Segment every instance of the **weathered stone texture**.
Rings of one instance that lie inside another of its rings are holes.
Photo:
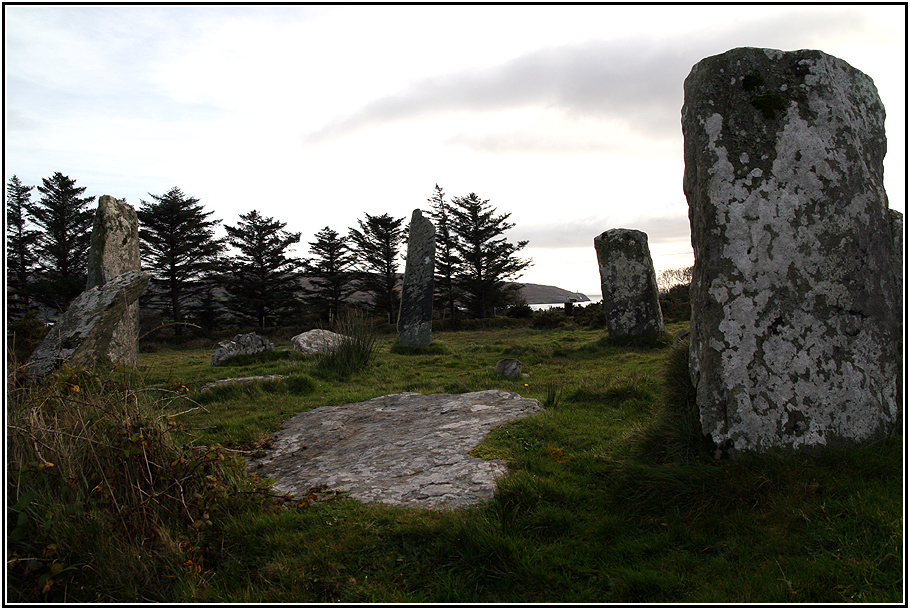
[[[423,217],[419,209],[414,209],[410,225],[408,245],[398,322],[399,342],[406,346],[430,345],[431,341],[435,253],[435,227],[429,220]]]
[[[265,351],[271,351],[275,348],[271,342],[255,333],[248,333],[246,334],[238,334],[231,340],[226,340],[218,342],[213,350],[211,361],[211,366],[220,366],[226,360],[232,357],[240,355],[249,355],[259,353]]]
[[[113,278],[102,285],[86,290],[72,302],[57,325],[51,330],[30,358],[30,362],[25,369],[32,375],[49,375],[65,361],[74,366],[92,367],[108,353],[114,330],[121,321],[128,305],[136,301],[148,285],[150,274],[138,271],[132,271]]]
[[[884,110],[872,80],[839,59],[817,51],[786,52],[742,47],[698,62],[685,81],[682,117],[685,162],[684,189],[688,200],[695,261],[691,298],[692,303],[690,367],[704,432],[730,451],[797,450],[859,441],[888,433],[898,416],[898,317],[890,222],[882,180],[885,149]]]
[[[331,352],[343,339],[344,335],[321,329],[315,329],[296,335],[291,339],[292,345],[295,350],[304,354],[326,354]]]
[[[502,375],[508,379],[516,379],[522,375],[522,366],[519,360],[512,358],[499,360],[495,366],[495,373]]]
[[[653,338],[661,336],[664,331],[663,319],[658,298],[658,291],[653,264],[648,246],[647,235],[640,231],[629,229],[611,229],[594,238],[594,242],[600,273],[607,328],[611,337],[638,337]]]
[[[354,404],[320,407],[299,414],[285,423],[283,429],[271,437],[271,449],[264,458],[251,460],[251,469],[260,477],[275,479],[274,489],[298,498],[311,488],[325,485],[333,489],[343,489],[362,502],[437,508],[453,508],[492,498],[497,479],[508,473],[505,461],[480,459],[467,455],[492,428],[510,420],[533,414],[541,409],[539,401],[504,391],[490,390],[457,395],[404,393],[380,397]]]
[[[904,233],[903,214],[890,208],[888,211],[891,224],[892,250],[892,259],[893,273],[895,277],[896,287],[896,295],[898,299],[898,304],[897,309],[900,320],[903,320],[904,301],[903,300],[903,267],[904,257],[903,253],[904,241]],[[903,328],[899,336],[903,337]]]
[[[133,207],[122,201],[108,195],[101,195],[95,216],[87,266],[87,289],[102,285],[114,278],[128,272],[141,270],[137,215]],[[123,319],[114,330],[107,356],[114,363],[135,367],[138,362],[139,304],[137,300],[127,306]]]

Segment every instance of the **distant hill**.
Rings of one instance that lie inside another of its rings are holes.
[[[578,302],[586,302],[590,300],[583,294],[573,292],[554,286],[525,283],[521,285],[520,292],[526,303],[531,304],[558,303],[565,302],[570,299],[574,299]]]

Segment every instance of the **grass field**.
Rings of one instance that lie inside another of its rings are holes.
[[[903,436],[819,456],[769,456],[720,461],[692,430],[692,407],[683,358],[666,341],[646,346],[612,345],[600,330],[569,328],[542,330],[521,328],[435,333],[433,350],[396,353],[393,335],[380,336],[372,366],[346,377],[321,369],[314,358],[287,352],[213,369],[209,364],[211,348],[143,352],[137,372],[73,373],[40,390],[18,389],[7,421],[14,433],[10,457],[8,601],[508,603],[558,602],[621,603],[902,603],[905,594],[903,538]],[[496,428],[472,454],[509,461],[510,469],[493,500],[467,509],[436,511],[363,504],[325,489],[308,503],[268,495],[267,482],[246,479],[235,458],[258,449],[291,415],[317,406],[343,404],[396,392],[457,393],[498,388],[541,400],[547,407],[536,415]],[[284,380],[198,393],[202,384],[219,378],[285,374]],[[517,357],[530,377],[509,381],[492,373],[497,359]],[[73,441],[53,458],[51,437]],[[275,346],[290,351],[290,341]]]

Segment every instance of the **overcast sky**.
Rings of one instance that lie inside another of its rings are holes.
[[[594,294],[600,289],[592,238],[613,227],[647,231],[656,269],[692,264],[686,200],[682,191],[683,164],[680,119],[683,80],[700,59],[740,46],[821,50],[839,57],[873,78],[888,113],[885,179],[891,207],[903,210],[906,198],[906,113],[905,7],[856,5],[506,6],[6,6],[5,11],[5,183],[14,174],[29,186],[58,171],[76,180],[91,195],[110,194],[136,205],[177,185],[230,226],[251,209],[288,223],[288,230],[303,233],[298,255],[305,256],[315,233],[327,225],[342,234],[366,213],[410,218],[412,209],[425,208],[437,182],[450,198],[476,192],[517,224],[509,237],[531,241],[522,254],[535,260],[522,280]]]

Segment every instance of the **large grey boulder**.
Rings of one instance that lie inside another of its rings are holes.
[[[495,373],[503,376],[508,379],[516,379],[522,376],[522,367],[521,363],[518,359],[510,358],[499,360],[496,364],[494,370]]]
[[[226,360],[232,357],[240,355],[250,355],[259,353],[265,351],[271,351],[275,348],[271,342],[255,333],[249,333],[245,334],[238,334],[231,340],[224,340],[216,344],[211,357],[211,366],[220,366]]]
[[[25,370],[32,375],[48,375],[58,368],[64,361],[73,366],[92,367],[100,360],[105,358],[108,353],[115,328],[120,324],[128,306],[136,301],[148,285],[150,274],[139,271],[131,271],[85,291],[72,302],[62,317],[31,356]]]
[[[315,329],[296,335],[291,340],[293,349],[304,354],[327,354],[332,352],[341,342],[344,338],[344,335],[321,329]]]
[[[611,337],[631,337],[656,338],[664,333],[664,325],[660,307],[655,273],[646,234],[638,230],[617,228],[609,230],[594,238],[594,242],[600,273],[607,328]]]
[[[95,216],[87,265],[87,288],[101,286],[116,277],[128,272],[141,270],[137,214],[131,205],[108,195],[101,195]],[[122,320],[114,330],[106,356],[114,363],[135,367],[138,361],[139,303],[135,301],[128,304]]]
[[[397,328],[399,333],[399,341],[402,345],[411,346],[430,345],[431,339],[434,284],[435,244],[435,228],[429,220],[423,217],[419,209],[414,209],[409,229],[409,237]]]
[[[894,428],[899,408],[898,340],[900,327],[889,214],[882,180],[885,149],[884,108],[871,79],[841,60],[821,52],[739,48],[697,63],[685,81],[682,117],[685,162],[684,189],[688,202],[695,261],[691,297],[690,373],[696,389],[703,431],[729,452],[813,449],[832,444],[849,444],[884,435]]]

